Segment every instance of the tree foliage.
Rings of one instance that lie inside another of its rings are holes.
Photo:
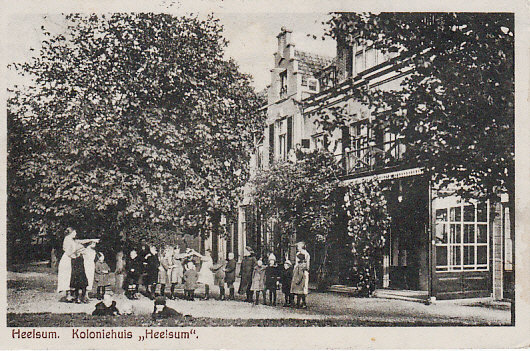
[[[458,182],[467,194],[493,196],[499,191],[507,191],[513,200],[514,191],[514,15],[505,13],[389,13],[371,14],[335,13],[328,23],[330,36],[345,43],[352,44],[356,41],[364,45],[371,45],[384,52],[398,52],[401,58],[395,62],[413,67],[413,72],[404,79],[399,90],[391,91],[367,89],[358,94],[370,107],[376,117],[375,123],[403,136],[407,147],[404,161],[412,164],[425,166],[427,172],[439,183]],[[340,126],[342,117],[331,123],[331,127]]]
[[[236,64],[223,58],[226,41],[222,36],[222,26],[211,16],[204,20],[193,17],[176,17],[164,14],[136,14],[84,15],[74,14],[64,17],[67,28],[64,33],[52,35],[43,28],[46,38],[38,55],[29,62],[10,66],[34,78],[35,86],[27,89],[15,87],[8,103],[9,144],[8,165],[9,197],[14,213],[24,214],[25,222],[38,226],[74,225],[93,235],[126,235],[129,228],[166,226],[181,232],[196,230],[211,212],[230,212],[238,201],[239,189],[248,174],[249,146],[252,140],[251,131],[261,122],[256,110],[260,103],[250,84],[250,77],[240,73]]]
[[[291,236],[296,233],[296,240],[304,240],[309,243],[324,242],[333,230],[336,223],[337,211],[337,194],[339,183],[340,168],[332,154],[326,151],[316,150],[309,153],[298,152],[298,161],[294,162],[277,163],[270,168],[262,170],[252,179],[253,189],[252,196],[264,218],[276,218],[280,224],[282,241],[288,243]]]

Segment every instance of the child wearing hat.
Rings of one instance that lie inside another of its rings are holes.
[[[291,284],[293,276],[293,267],[291,262],[287,259],[284,263],[281,271],[280,280],[285,301],[284,306],[285,307],[291,306],[293,304],[293,300],[291,292]]]
[[[276,264],[276,259],[275,254],[271,253],[268,258],[269,262],[265,270],[265,292],[264,301],[266,304],[267,297],[268,295],[269,303],[272,306],[276,305],[277,291],[276,293],[279,278],[279,274],[278,267]]]

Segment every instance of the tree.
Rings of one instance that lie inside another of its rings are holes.
[[[343,207],[346,212],[348,220],[347,229],[347,236],[341,235],[340,240],[341,244],[347,247],[349,252],[347,252],[351,257],[350,261],[355,262],[352,266],[356,268],[356,283],[361,295],[368,296],[375,288],[375,267],[381,264],[382,260],[382,252],[391,222],[387,207],[387,202],[378,181],[374,180],[349,185],[345,194]]]
[[[404,79],[399,90],[393,91],[365,90],[358,94],[369,104],[377,117],[375,122],[403,136],[407,147],[404,161],[425,166],[435,182],[439,182],[443,185],[455,181],[461,184],[465,194],[475,197],[478,193],[492,198],[502,191],[508,192],[512,201],[515,193],[514,175],[514,14],[478,13],[440,13],[432,14],[410,13],[390,13],[372,14],[336,13],[329,21],[329,36],[353,45],[356,40],[386,52],[399,52],[402,61],[413,67],[413,72]]]
[[[280,241],[285,251],[292,240],[304,240],[311,246],[317,243],[324,243],[335,228],[337,219],[337,195],[339,191],[339,184],[340,166],[333,155],[326,151],[316,150],[308,153],[298,152],[297,162],[287,162],[274,164],[271,168],[259,171],[251,181],[253,186],[252,197],[263,218],[267,219],[274,218],[278,221],[280,232]],[[297,238],[292,238],[295,233]]]
[[[222,26],[211,16],[205,19],[146,13],[142,14],[82,15],[74,14],[64,17],[67,28],[64,33],[52,35],[41,27],[48,39],[42,42],[40,53],[29,62],[11,65],[22,73],[33,77],[35,86],[25,89],[15,87],[8,103],[9,143],[8,166],[9,202],[13,205],[9,217],[22,212],[26,228],[47,226],[54,229],[74,225],[87,235],[103,236],[116,246],[122,240],[135,239],[131,228],[152,228],[155,232],[161,228],[184,232],[201,225],[210,215],[230,211],[235,205],[248,172],[249,146],[252,140],[251,132],[261,120],[256,111],[260,103],[250,84],[250,77],[239,73],[236,63],[223,59],[223,51],[227,43],[222,36]],[[18,230],[10,235],[26,235]]]

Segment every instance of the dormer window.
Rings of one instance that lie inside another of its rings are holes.
[[[308,81],[308,90],[312,92],[318,92],[318,80],[314,78],[309,78]]]

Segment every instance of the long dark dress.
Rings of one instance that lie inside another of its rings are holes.
[[[257,261],[254,256],[247,256],[243,258],[241,265],[241,282],[238,291],[239,294],[244,294],[250,289],[252,282],[252,276],[254,267]]]
[[[72,267],[70,285],[71,289],[85,289],[88,285],[88,281],[85,270],[84,265],[84,259],[82,255],[81,255],[72,260]]]
[[[157,255],[151,255],[147,258],[146,262],[147,260],[146,272],[147,274],[145,278],[145,284],[149,285],[157,283],[158,279],[158,271],[160,263],[158,258]]]

